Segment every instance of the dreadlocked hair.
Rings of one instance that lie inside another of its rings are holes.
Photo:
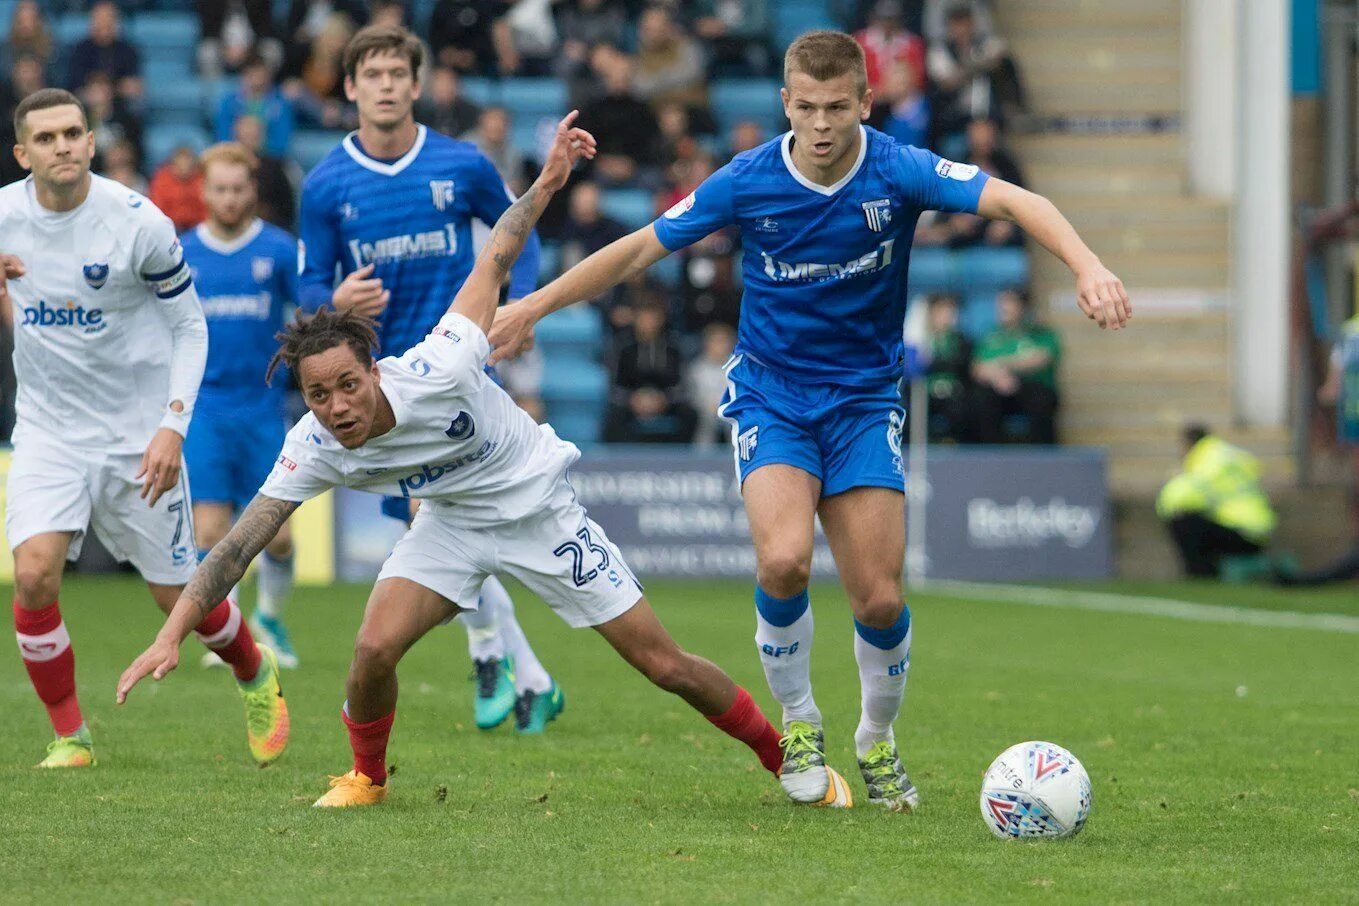
[[[302,359],[342,345],[348,346],[359,360],[366,363],[371,361],[379,347],[375,322],[372,318],[350,311],[338,312],[332,308],[324,307],[311,316],[298,312],[294,321],[274,336],[281,345],[268,365],[265,377],[268,384],[280,365],[285,366],[295,374]]]

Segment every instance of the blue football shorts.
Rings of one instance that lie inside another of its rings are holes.
[[[216,406],[199,398],[184,446],[184,455],[188,469],[191,496],[195,503],[228,504],[241,511],[251,501],[269,474],[283,445],[288,428],[281,406],[272,400],[268,404],[254,407]]]
[[[727,385],[718,413],[732,425],[735,461],[741,483],[759,467],[774,464],[791,465],[816,477],[822,482],[822,497],[830,497],[857,487],[885,487],[904,492],[905,475],[901,452],[903,416],[897,383],[871,389],[792,379],[743,354],[737,354],[726,365]]]

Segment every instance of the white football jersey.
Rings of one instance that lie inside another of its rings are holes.
[[[141,452],[162,423],[184,433],[191,413],[168,413],[174,331],[171,321],[202,315],[172,222],[145,197],[113,181],[93,174],[87,200],[70,212],[51,212],[37,202],[32,177],[0,188],[0,251],[18,256],[25,264],[26,276],[8,281],[14,320],[17,397],[16,442],[28,431],[39,431],[71,445],[97,447],[112,452]],[[202,373],[201,361],[185,397],[180,397],[190,409]]]
[[[395,428],[354,450],[346,450],[310,412],[290,430],[281,453],[259,493],[277,499],[301,503],[337,485],[384,495],[428,500],[451,511],[461,525],[481,527],[502,524],[539,512],[548,504],[566,469],[581,456],[575,445],[559,439],[549,425],[538,425],[483,371],[490,347],[482,330],[463,315],[448,313],[425,339],[401,356],[379,360],[380,387],[396,414]]]

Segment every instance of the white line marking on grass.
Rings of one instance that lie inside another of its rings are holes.
[[[1339,614],[1265,610],[1185,601],[1176,599],[1014,585],[941,580],[930,580],[921,587],[921,592],[949,597],[1111,613],[1151,615],[1196,622],[1237,624],[1274,628],[1304,629],[1359,634],[1359,617]]]

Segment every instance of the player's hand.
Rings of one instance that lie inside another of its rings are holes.
[[[548,151],[537,181],[545,190],[555,192],[565,185],[576,162],[581,159],[592,160],[597,152],[596,140],[589,132],[572,126],[579,114],[578,110],[572,110],[559,123],[551,146]]]
[[[153,644],[140,655],[121,675],[117,686],[116,701],[119,705],[124,703],[130,690],[142,679],[149,674],[154,680],[159,681],[178,666],[179,646],[158,636]]]
[[[516,358],[535,346],[534,327],[538,319],[530,303],[532,294],[519,301],[502,306],[497,309],[488,337],[492,350],[487,363],[493,365],[499,362]]]
[[[390,299],[390,291],[384,289],[380,278],[373,277],[375,266],[372,262],[348,274],[335,290],[332,297],[332,304],[337,311],[353,310],[362,315],[372,318],[379,316],[385,309]]]
[[[1077,274],[1076,292],[1078,305],[1084,313],[1102,328],[1120,329],[1126,325],[1132,314],[1129,296],[1120,279],[1101,264],[1097,264]]]
[[[25,275],[26,269],[21,259],[17,256],[9,254],[0,254],[0,302],[8,299],[7,280],[16,279]]]
[[[143,455],[139,471],[135,477],[143,482],[140,496],[148,501],[148,505],[153,507],[163,494],[176,485],[180,477],[183,438],[171,428],[159,428]]]

